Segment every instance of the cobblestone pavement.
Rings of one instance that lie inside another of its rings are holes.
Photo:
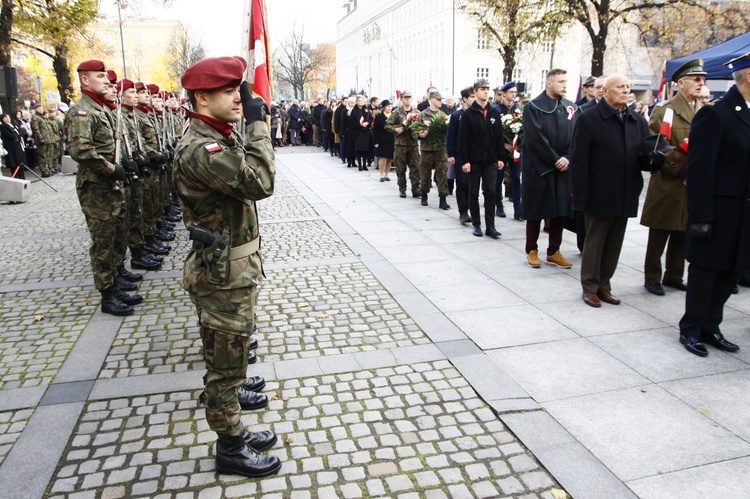
[[[275,196],[259,203],[266,278],[258,300],[258,363],[248,370],[266,376],[269,407],[241,416],[248,427],[274,430],[281,439],[270,452],[284,461],[280,474],[259,481],[215,473],[213,435],[197,402],[204,367],[194,309],[181,285],[182,262],[188,246],[186,230],[179,230],[161,272],[148,272],[139,290],[146,300],[132,317],[112,318],[97,311],[99,297],[90,280],[86,227],[77,205],[73,176],[59,175],[50,179],[61,192],[51,198],[36,181],[29,204],[0,206],[0,311],[0,477],[5,497],[157,497],[161,498],[262,497],[267,498],[342,497],[493,497],[542,498],[565,497],[559,484],[505,426],[444,354],[435,348],[429,334],[408,313],[390,287],[386,287],[342,237],[282,172],[278,174]],[[280,164],[285,155],[313,151],[280,149]],[[49,438],[49,424],[54,424],[54,438]]]

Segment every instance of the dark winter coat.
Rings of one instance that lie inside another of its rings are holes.
[[[394,156],[395,138],[393,133],[385,129],[385,125],[387,120],[386,114],[380,111],[375,118],[373,128],[373,138],[374,144],[378,146],[375,150],[377,157],[386,158],[392,159]]]
[[[522,217],[528,220],[541,220],[547,218],[572,217],[573,213],[572,208],[570,170],[560,171],[554,165],[562,157],[570,158],[570,147],[575,121],[579,115],[577,105],[566,99],[553,100],[544,92],[524,106],[523,117],[523,148],[520,159],[523,173],[522,192]]]
[[[289,109],[288,113],[289,119],[289,129],[301,129],[303,125],[302,112],[301,108],[297,105],[292,105]]]
[[[322,119],[324,114],[326,110],[326,106],[322,104],[316,104],[312,109],[312,114],[313,122],[316,126],[320,127],[324,127],[322,123]]]
[[[11,173],[19,164],[26,163],[26,159],[21,144],[21,137],[19,132],[14,125],[0,122],[0,134],[2,138],[3,146],[7,152],[6,161],[7,167],[11,169]]]
[[[505,160],[504,138],[501,121],[501,115],[497,109],[488,105],[486,107],[486,115],[483,115],[483,108],[475,101],[470,107],[466,109],[461,117],[458,140],[458,154],[456,158],[456,166],[461,167],[467,163],[474,165],[485,165]]]
[[[370,141],[372,118],[370,111],[363,107],[361,108],[355,105],[349,116],[349,128],[353,142],[354,150],[357,153],[369,153],[370,149]]]
[[[693,118],[689,138],[686,184],[688,213],[686,243],[686,257],[689,262],[715,270],[734,270],[742,272],[750,268],[750,139],[750,111],[741,93],[734,85],[715,105],[702,107]],[[690,234],[690,226],[697,223],[712,223],[712,234],[708,240],[693,238]]]
[[[641,142],[648,134],[648,124],[642,116],[629,109],[624,121],[620,120],[617,111],[602,98],[595,108],[586,111],[577,118],[572,143],[570,161],[570,169],[573,181],[573,192],[576,209],[583,209],[586,215],[600,217],[637,217],[639,197],[643,187],[643,177],[641,171],[644,161],[639,154]]]

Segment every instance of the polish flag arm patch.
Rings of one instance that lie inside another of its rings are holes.
[[[78,110],[77,112],[77,116],[81,117],[85,117],[87,116],[87,112],[83,110]]]
[[[208,144],[204,146],[206,150],[210,153],[213,153],[218,152],[222,150],[222,148],[219,144],[214,142],[215,143]]]

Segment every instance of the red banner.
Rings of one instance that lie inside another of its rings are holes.
[[[252,0],[252,12],[250,32],[250,41],[249,45],[253,55],[251,62],[254,66],[253,92],[260,96],[270,105],[271,100],[270,75],[271,62],[270,59],[270,51],[264,3],[264,0]]]

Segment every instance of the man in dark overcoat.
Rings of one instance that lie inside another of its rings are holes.
[[[737,282],[739,274],[750,268],[750,139],[750,52],[729,62],[736,84],[713,106],[703,106],[694,117],[690,131],[686,181],[688,214],[686,237],[686,257],[689,263],[685,313],[680,321],[680,341],[689,352],[700,356],[709,355],[704,342],[724,351],[734,352],[740,348],[725,339],[719,329],[723,316],[723,307]]]
[[[627,96],[630,90],[629,78],[615,73],[606,79],[604,87],[604,98],[594,107],[584,112],[577,120],[572,142],[571,165],[573,185],[574,207],[585,212],[586,235],[581,262],[581,282],[583,290],[583,300],[588,306],[601,307],[601,301],[615,305],[621,301],[612,295],[610,281],[616,269],[629,217],[637,216],[639,198],[643,185],[642,167],[644,162],[639,155],[642,140],[648,135],[648,125],[645,119],[627,106]]]
[[[542,220],[549,219],[549,240],[546,262],[564,269],[573,266],[559,251],[566,218],[572,217],[571,187],[569,171],[569,153],[575,118],[578,114],[578,108],[573,102],[563,98],[566,92],[567,81],[566,70],[552,68],[547,75],[545,91],[526,105],[523,112],[524,143],[521,160],[523,174],[522,191],[522,216],[526,221],[526,243],[527,263],[536,269],[541,266],[537,244]]]

